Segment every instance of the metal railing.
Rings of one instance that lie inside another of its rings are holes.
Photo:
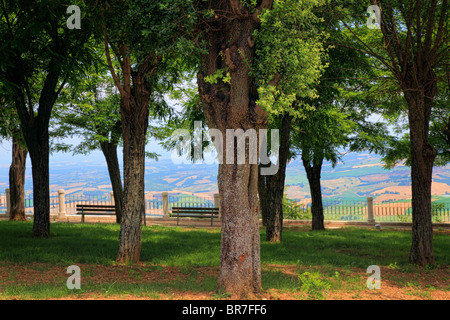
[[[170,195],[169,193],[168,198],[169,210],[171,210],[173,206],[174,207],[201,207],[210,208],[214,207],[214,198],[212,197],[201,197],[182,194],[178,195]]]
[[[323,199],[324,219],[337,221],[368,221],[368,201],[360,200]],[[411,200],[405,201],[375,201],[373,203],[373,217],[376,222],[412,222],[412,215]],[[285,199],[283,210],[284,210],[284,217],[288,219],[299,219],[306,220],[311,219],[311,203],[299,202]],[[432,222],[437,223],[446,223],[450,222],[450,202],[439,200],[432,201]]]
[[[377,222],[412,222],[412,215],[411,200],[391,201],[354,200],[328,199],[323,199],[324,219],[336,221],[370,221],[369,212],[373,212],[373,219]],[[161,217],[170,215],[173,207],[215,207],[218,203],[218,198],[201,196],[182,193],[166,193],[146,192],[145,197],[145,213],[147,217]],[[77,193],[65,195],[62,189],[61,193],[53,191],[50,196],[50,215],[59,215],[61,210],[59,201],[64,201],[64,215],[76,215],[76,204],[115,204],[111,192],[101,193]],[[304,200],[302,202],[288,199],[284,199],[283,207],[285,219],[292,219],[311,220],[311,203]],[[432,223],[450,223],[450,199],[439,198],[432,201]],[[29,192],[25,196],[25,210],[27,215],[33,215],[33,194]],[[5,215],[7,208],[7,192],[0,194],[0,215]]]

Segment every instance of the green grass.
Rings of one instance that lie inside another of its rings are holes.
[[[353,227],[339,229],[331,229],[324,231],[291,230],[287,228],[283,233],[283,243],[274,244],[265,241],[265,231],[261,229],[261,262],[266,263],[290,265],[294,264],[322,266],[331,265],[337,267],[358,267],[363,268],[369,265],[389,265],[395,263],[400,266],[407,265],[412,233],[408,231],[393,231],[386,228],[382,231]],[[36,239],[31,237],[32,223],[2,221],[0,225],[0,261],[7,261],[17,263],[38,262],[64,264],[88,263],[106,265],[113,265],[117,255],[119,231],[120,227],[115,224],[81,224],[55,223],[51,225],[51,237],[47,239]],[[212,229],[152,226],[143,226],[141,261],[154,265],[177,266],[218,266],[220,249],[220,229]],[[434,234],[434,246],[437,265],[450,265],[450,237],[446,234]]]
[[[411,231],[396,231],[386,228],[382,231],[352,227],[341,229],[331,229],[319,232],[308,231],[304,228],[285,228],[282,243],[275,244],[265,241],[265,231],[261,229],[261,240],[262,286],[264,290],[297,291],[305,287],[317,296],[322,296],[316,287],[320,285],[332,290],[338,288],[344,279],[348,285],[358,283],[361,288],[361,276],[356,276],[350,271],[354,268],[366,269],[370,265],[393,266],[399,270],[412,271],[408,259],[411,240]],[[219,229],[188,228],[155,226],[143,226],[141,260],[150,270],[158,270],[164,266],[178,267],[188,280],[168,282],[162,279],[155,282],[138,284],[117,283],[92,284],[80,292],[95,292],[102,295],[112,295],[130,294],[155,298],[172,290],[193,291],[215,291],[216,278],[208,276],[197,282],[198,271],[194,267],[219,267],[219,262],[221,234]],[[32,239],[32,223],[1,221],[0,226],[0,265],[13,264],[46,263],[66,268],[70,265],[83,264],[114,266],[118,247],[119,226],[114,224],[84,224],[52,223],[51,228],[51,237],[47,239]],[[80,293],[66,288],[65,283],[56,284],[3,286],[0,278],[0,299],[14,296],[37,299],[48,297],[75,297]],[[434,234],[434,245],[436,264],[443,266],[450,266],[450,238],[448,234]],[[271,269],[270,265],[296,266],[297,271],[296,275],[285,274],[278,269]],[[312,267],[328,280],[324,285],[314,276],[303,274]],[[139,279],[140,273],[131,270],[129,274]],[[15,278],[14,269],[8,276]]]

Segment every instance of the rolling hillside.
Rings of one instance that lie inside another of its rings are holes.
[[[323,194],[325,198],[357,199],[372,196],[378,200],[393,200],[410,199],[410,176],[409,167],[399,166],[391,170],[385,170],[380,162],[380,158],[376,155],[364,153],[349,153],[343,157],[343,161],[333,168],[330,164],[324,164],[322,179]],[[158,161],[148,160],[146,164],[146,191],[154,191],[159,192],[177,190],[192,193],[210,195],[217,192],[217,165],[209,164],[174,164],[169,157],[164,157]],[[111,190],[107,169],[101,154],[94,155],[54,157],[51,161],[51,170],[50,183],[52,192],[63,189],[68,193],[105,193]],[[295,160],[288,165],[286,182],[288,197],[299,200],[310,197],[308,182],[301,161]],[[433,195],[450,196],[450,166],[434,169]],[[0,167],[0,193],[8,186],[8,178],[9,160],[1,158]],[[26,177],[26,188],[29,193],[32,189],[30,162],[28,158]]]

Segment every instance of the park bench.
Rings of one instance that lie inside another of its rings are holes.
[[[115,215],[115,206],[113,205],[103,205],[81,204],[77,204],[76,206],[77,214],[82,216],[81,217],[81,222],[84,223],[85,221],[85,215]]]
[[[210,218],[211,220],[211,226],[213,226],[213,221],[214,217],[218,217],[219,213],[219,208],[215,207],[211,208],[210,206],[209,208],[203,207],[172,207],[172,215],[177,217],[177,225],[179,225],[179,219],[182,218],[186,217],[197,218]]]

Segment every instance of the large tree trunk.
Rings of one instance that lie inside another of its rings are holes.
[[[312,203],[311,207],[312,217],[312,230],[325,230],[324,223],[323,205],[322,201],[321,182],[321,172],[322,168],[323,158],[318,159],[314,158],[313,165],[307,160],[302,156],[302,160],[306,171],[309,184],[310,188]]]
[[[13,135],[12,144],[12,162],[10,168],[9,174],[10,196],[11,211],[10,212],[10,220],[21,221],[26,221],[25,210],[25,192],[24,188],[25,182],[25,175],[26,165],[27,151],[20,143],[15,135]]]
[[[278,162],[278,170],[276,174],[272,175],[259,175],[259,195],[263,221],[265,220],[266,232],[266,240],[272,242],[282,242],[283,214],[283,200],[285,184],[286,168],[289,155],[290,141],[289,137],[292,117],[290,115],[284,114],[281,120],[281,129]]]
[[[128,99],[122,99],[121,107],[122,111],[124,180],[123,206],[122,217],[119,239],[119,249],[117,261],[124,263],[128,262],[135,263],[139,262],[141,247],[141,240],[142,220],[145,214],[145,197],[144,193],[145,181],[145,149],[149,115],[148,104],[150,94],[143,89],[135,87],[135,95]]]
[[[411,171],[412,193],[412,217],[413,221],[412,230],[412,244],[410,252],[410,262],[422,266],[429,264],[434,264],[433,235],[431,213],[431,190],[433,165],[437,152],[435,148],[428,143],[429,122],[431,111],[431,101],[421,95],[420,92],[408,92],[405,96],[408,103],[409,113],[408,111],[411,145]]]
[[[253,61],[254,49],[250,39],[258,24],[250,14],[241,15],[244,9],[239,1],[211,1],[206,4],[214,10],[230,14],[230,18],[222,18],[212,21],[213,28],[205,24],[203,32],[204,39],[208,44],[207,53],[202,56],[197,81],[208,128],[220,130],[226,142],[227,129],[257,130],[267,125],[261,108],[256,106],[257,91],[250,75],[250,68]],[[250,164],[247,157],[245,164],[226,163],[226,153],[234,148],[227,148],[223,152],[223,163],[219,165],[218,179],[219,191],[223,196],[221,202],[222,224],[222,241],[220,257],[220,264],[217,291],[230,293],[234,298],[251,297],[261,291],[260,245],[258,189],[258,163]],[[204,78],[220,70],[228,70],[231,79],[229,83],[219,80],[215,83],[207,83]]]
[[[261,287],[260,250],[259,215],[259,209],[257,193],[258,164],[244,165],[222,164],[219,167],[219,191],[224,196],[221,202],[222,222],[222,239],[221,244],[220,267],[218,281],[218,291],[231,293],[233,297],[250,297],[259,292]]]
[[[101,142],[101,149],[105,157],[107,164],[110,180],[112,185],[114,201],[115,203],[116,223],[121,223],[122,217],[123,195],[123,189],[121,176],[119,163],[117,153],[117,144],[109,142]]]

